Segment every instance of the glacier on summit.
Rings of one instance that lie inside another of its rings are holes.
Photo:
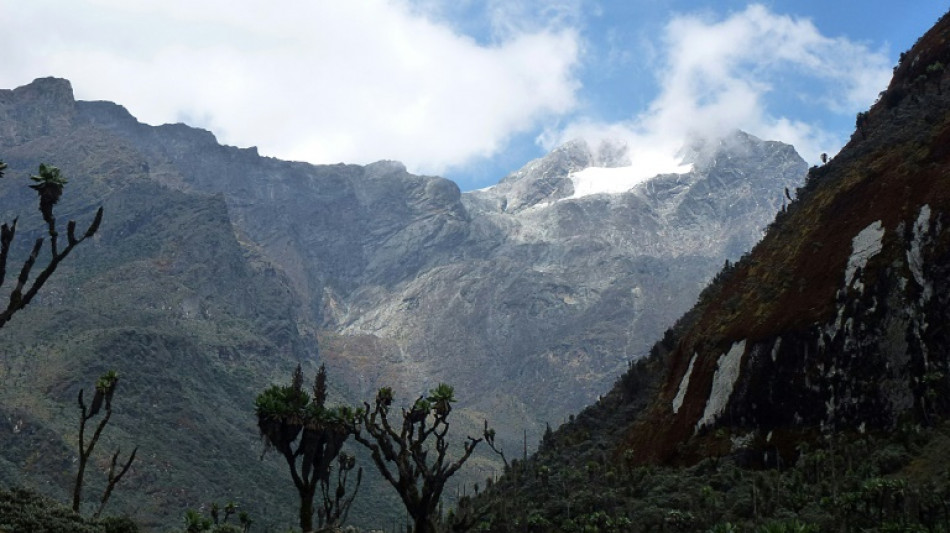
[[[663,150],[628,148],[626,158],[630,163],[622,166],[605,166],[595,165],[573,172],[569,176],[573,184],[574,192],[569,198],[575,199],[595,194],[612,194],[625,192],[660,175],[669,174],[687,174],[693,170],[693,164],[685,162],[681,153],[671,154]]]

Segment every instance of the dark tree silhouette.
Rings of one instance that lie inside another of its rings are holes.
[[[862,134],[862,139],[866,139],[865,125],[866,125],[869,115],[867,111],[857,113],[856,118],[856,129]]]
[[[288,465],[292,479],[300,497],[299,522],[303,532],[313,531],[314,498],[318,485],[329,480],[332,463],[349,435],[349,422],[353,417],[352,411],[344,407],[329,409],[325,407],[326,393],[326,369],[321,367],[315,379],[311,397],[303,388],[303,376],[299,364],[296,369],[290,386],[272,386],[258,396],[255,403],[259,430],[265,446],[261,459],[269,448],[273,448],[284,457]]]
[[[391,388],[383,388],[378,391],[373,407],[364,402],[365,409],[357,411],[355,425],[353,429],[354,439],[369,450],[375,464],[385,479],[397,490],[414,524],[414,533],[434,533],[436,529],[435,521],[440,498],[446,482],[469,458],[479,443],[485,438],[494,438],[494,431],[485,426],[485,436],[478,438],[469,437],[463,445],[462,455],[454,462],[447,458],[449,444],[447,438],[450,425],[448,419],[455,401],[453,387],[441,383],[426,396],[419,397],[410,409],[402,409],[402,423],[395,426],[390,419],[393,393]]]
[[[118,381],[118,377],[115,371],[109,371],[96,381],[95,392],[91,405],[87,408],[83,398],[83,389],[79,390],[78,403],[80,408],[79,445],[79,464],[73,492],[72,510],[78,513],[80,508],[82,488],[85,470],[89,459],[104,429],[110,420],[112,413],[112,400]],[[113,491],[115,486],[129,469],[134,460],[137,451],[136,447],[123,467],[116,473],[119,451],[118,449],[113,456],[108,474],[107,486],[100,500],[100,504],[93,517],[98,517],[101,513]],[[99,422],[88,444],[85,441],[85,435],[86,423],[102,411],[103,404],[105,408],[105,414]]]
[[[317,512],[321,531],[334,531],[346,521],[350,508],[358,491],[362,478],[362,467],[357,469],[355,484],[352,491],[347,498],[349,476],[356,464],[355,457],[346,453],[341,453],[337,459],[336,486],[332,487],[329,479],[319,481],[322,498],[321,506]]]
[[[45,237],[40,237],[35,241],[30,254],[21,267],[15,285],[9,295],[9,300],[5,308],[0,311],[0,329],[6,324],[14,314],[25,307],[30,302],[53,273],[59,264],[79,243],[95,234],[102,220],[103,208],[99,208],[92,222],[81,237],[76,237],[76,221],[69,221],[67,225],[67,245],[60,250],[56,222],[53,209],[62,195],[63,189],[67,181],[57,167],[39,164],[39,174],[30,178],[35,182],[31,187],[39,194],[39,208],[46,223],[50,246],[50,260],[40,273],[31,281],[30,274],[43,248]],[[11,222],[0,225],[0,287],[4,285],[10,249],[14,240],[17,227],[17,218]],[[7,166],[0,160],[0,179]]]

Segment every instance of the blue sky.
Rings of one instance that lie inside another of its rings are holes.
[[[606,122],[628,120],[647,110],[661,90],[663,39],[671,21],[680,17],[697,17],[713,25],[747,11],[750,5],[760,5],[773,15],[812,24],[821,35],[830,38],[841,38],[866,49],[869,54],[880,56],[889,68],[895,64],[900,53],[906,50],[950,7],[947,3],[927,0],[911,2],[838,0],[826,1],[807,0],[751,2],[743,1],[661,0],[629,0],[608,2],[584,2],[572,22],[579,30],[584,49],[580,56],[578,75],[584,86],[579,90],[577,109],[558,118],[562,124],[580,116]],[[801,154],[814,164],[822,152],[835,153],[853,132],[855,112],[866,109],[873,101],[873,97],[833,111],[809,98],[802,98],[805,93],[817,97],[830,85],[812,74],[797,72],[791,65],[783,65],[787,70],[784,77],[771,76],[773,86],[766,94],[769,113],[805,122],[827,133],[828,142],[816,145],[821,149]],[[448,172],[460,183],[490,183],[493,177],[519,165],[522,161],[542,155],[550,146],[537,143],[537,130],[514,137],[506,152]],[[492,32],[483,11],[473,9],[467,22],[458,23],[467,31],[483,40]],[[885,82],[875,91],[883,90]]]
[[[683,0],[363,0],[205,1],[175,0],[0,0],[6,30],[0,36],[0,88],[15,88],[43,75],[70,78],[78,99],[116,101],[145,123],[183,122],[213,131],[221,143],[258,147],[263,155],[321,163],[367,163],[382,159],[402,160],[412,172],[449,176],[465,190],[490,185],[566,140],[582,136],[592,143],[618,139],[629,146],[632,164],[652,172],[675,169],[677,150],[690,139],[740,127],[758,136],[792,143],[808,161],[816,162],[821,152],[835,153],[853,131],[855,113],[867,108],[883,88],[898,57],[949,8],[939,1],[774,0],[758,2]]]

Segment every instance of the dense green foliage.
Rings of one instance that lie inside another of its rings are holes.
[[[533,531],[541,532],[736,531],[762,532],[803,531],[950,531],[950,467],[945,460],[950,452],[950,424],[935,428],[907,427],[885,438],[858,434],[837,436],[812,447],[800,446],[796,464],[766,470],[741,467],[742,456],[706,460],[690,468],[634,466],[631,457],[613,457],[594,442],[548,442],[526,463],[516,462],[503,478],[477,497],[465,499],[449,518],[449,523],[475,522],[474,531],[510,532]]]
[[[108,517],[100,519],[88,519],[84,518],[67,507],[31,491],[21,489],[5,490],[0,489],[0,531],[7,532],[58,533],[66,532],[77,533],[136,533],[138,529],[134,522],[127,518]]]
[[[234,502],[230,502],[222,508],[216,503],[211,503],[209,517],[194,509],[187,509],[184,515],[184,533],[197,533],[201,532],[216,533],[248,533],[253,522],[247,512],[238,510],[238,506]],[[232,518],[236,515],[236,519]]]

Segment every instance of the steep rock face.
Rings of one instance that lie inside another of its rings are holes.
[[[367,283],[389,285],[410,278],[439,258],[431,249],[450,250],[464,237],[467,215],[459,200],[458,186],[444,178],[411,176],[400,163],[384,161],[363,167],[343,164],[319,166],[258,157],[256,148],[242,149],[218,145],[212,134],[179,124],[150,127],[137,122],[122,108],[106,102],[78,102],[82,120],[120,134],[151,160],[150,176],[169,186],[207,194],[222,194],[226,200],[236,228],[257,245],[289,274],[315,321],[333,323],[333,316],[324,317],[325,305]]]
[[[739,134],[705,149],[704,158],[690,174],[661,176],[623,194],[605,194],[576,198],[553,194],[541,201],[531,191],[543,190],[555,180],[570,180],[570,172],[604,156],[591,154],[583,143],[572,143],[509,177],[494,188],[462,194],[462,202],[470,219],[466,239],[455,257],[444,256],[438,265],[391,289],[377,284],[356,292],[348,313],[339,314],[344,336],[371,338],[387,360],[402,363],[410,390],[420,390],[442,379],[450,379],[463,390],[484,391],[468,407],[491,416],[501,427],[524,427],[525,421],[539,433],[545,420],[557,421],[607,388],[632,359],[647,353],[650,341],[692,302],[709,277],[705,273],[752,246],[767,219],[783,204],[784,188],[799,183],[805,165],[790,147]],[[354,368],[357,374],[369,371],[364,364]]]
[[[556,422],[606,389],[632,359],[647,353],[650,342],[691,304],[714,270],[727,259],[734,260],[757,240],[766,222],[785,203],[784,189],[799,184],[806,166],[790,147],[738,133],[716,144],[691,147],[691,173],[656,177],[625,193],[572,197],[571,173],[593,165],[615,167],[627,164],[624,146],[607,143],[593,148],[582,142],[570,143],[522,169],[489,190],[461,194],[456,185],[440,177],[411,176],[400,163],[316,166],[260,157],[256,150],[219,146],[211,133],[181,125],[147,126],[136,121],[124,108],[108,102],[73,102],[58,80],[43,80],[38,87],[10,92],[11,106],[49,84],[65,117],[60,128],[95,132],[99,139],[121,139],[122,157],[148,179],[187,193],[222,195],[238,238],[275,266],[292,284],[303,330],[321,338],[324,356],[359,396],[368,396],[379,384],[400,384],[407,395],[443,380],[480,395],[468,406],[476,412],[492,412],[500,428],[541,430],[545,420]],[[56,134],[43,135],[10,151],[59,142]],[[15,112],[7,129],[35,131],[17,123]]]
[[[555,201],[569,197],[575,192],[570,174],[591,167],[602,167],[609,168],[623,166],[629,164],[626,154],[626,146],[621,143],[603,142],[595,149],[583,140],[575,140],[560,146],[544,157],[530,162],[521,169],[507,176],[497,185],[468,195],[467,203],[480,206],[482,210],[515,213],[542,203]]]
[[[54,78],[39,79],[28,85],[12,90],[0,90],[0,114],[3,126],[0,130],[0,138],[6,144],[13,144],[38,137],[60,133],[68,127],[75,113],[75,102],[70,84],[65,80]]]
[[[668,373],[656,400],[642,421],[627,432],[625,447],[640,460],[687,461],[746,448],[759,452],[750,456],[771,461],[780,453],[786,460],[795,458],[795,444],[807,436],[842,430],[867,431],[891,430],[903,421],[929,422],[948,413],[947,393],[950,389],[950,340],[945,331],[950,300],[950,233],[947,229],[950,206],[950,100],[945,64],[950,60],[950,21],[946,17],[910,50],[882,99],[866,114],[858,115],[858,130],[839,156],[822,168],[813,168],[798,200],[781,213],[765,238],[740,264],[720,274],[720,282],[705,293],[669,357]]]
[[[96,251],[64,267],[61,285],[53,284],[31,312],[39,325],[66,316],[69,326],[55,342],[43,341],[47,326],[26,328],[3,349],[9,355],[23,347],[58,354],[42,387],[56,390],[55,402],[71,405],[78,384],[66,377],[80,374],[86,383],[105,367],[94,360],[97,354],[129,355],[130,370],[121,369],[131,405],[154,406],[162,455],[176,456],[171,466],[153,461],[144,475],[160,478],[174,500],[154,504],[168,513],[218,495],[186,490],[189,472],[198,472],[202,487],[229,486],[238,468],[207,472],[218,456],[256,458],[249,402],[256,390],[299,360],[313,365],[317,350],[350,400],[365,399],[380,385],[396,385],[399,396],[409,398],[442,380],[455,384],[464,407],[459,413],[473,433],[487,417],[515,450],[524,427],[535,435],[599,395],[691,303],[719,265],[748,248],[803,175],[806,167],[790,147],[738,133],[721,144],[694,147],[691,173],[658,177],[624,193],[572,197],[570,174],[590,165],[623,166],[623,150],[572,143],[515,173],[491,190],[466,193],[444,178],[410,175],[400,163],[318,166],[259,157],[257,150],[220,146],[211,133],[182,125],[146,126],[112,102],[75,102],[67,81],[47,79],[13,91],[0,91],[0,154],[18,176],[30,172],[43,160],[58,164],[71,179],[60,213],[79,218],[106,202],[107,216]],[[6,370],[25,379],[38,371],[38,362],[9,356]],[[30,204],[32,190],[12,186],[2,202],[13,209]],[[34,435],[65,431],[63,422],[34,418]],[[66,364],[72,336],[88,330],[75,364]],[[127,421],[121,442],[135,442],[142,429]],[[225,449],[207,445],[207,439],[241,435]],[[263,480],[280,475],[275,466],[256,465]],[[69,289],[69,274],[86,282],[79,293]],[[208,417],[217,401],[229,407],[220,417]],[[174,450],[181,431],[188,435],[183,451]],[[18,466],[12,462],[1,466],[13,478]],[[168,419],[173,410],[188,408],[182,418]],[[200,437],[193,431],[206,425],[214,430]],[[147,407],[132,414],[147,417]]]
[[[261,446],[253,414],[254,395],[278,380],[285,383],[297,362],[312,376],[317,363],[315,343],[301,334],[301,296],[282,269],[264,255],[264,250],[235,230],[226,197],[190,189],[162,146],[153,152],[140,149],[130,136],[91,122],[65,80],[44,79],[24,88],[0,92],[0,157],[10,166],[0,185],[0,217],[5,223],[18,216],[17,235],[8,267],[18,269],[44,227],[27,177],[41,161],[59,166],[69,181],[56,211],[61,229],[72,218],[83,228],[100,204],[106,213],[98,233],[71,253],[29,307],[15,316],[0,333],[0,485],[30,487],[64,501],[75,475],[77,396],[80,387],[89,390],[106,369],[119,372],[114,414],[92,459],[99,461],[120,447],[124,456],[139,445],[135,463],[114,494],[107,511],[127,514],[147,530],[162,530],[180,521],[184,510],[227,498],[238,502],[262,528],[277,529],[294,522],[295,491],[288,481],[285,463],[260,459]],[[361,508],[353,511],[363,523],[381,522],[397,505],[369,475]],[[221,150],[211,134],[182,126],[159,127],[177,142]],[[105,476],[98,467],[86,475],[85,512],[102,493]],[[146,129],[115,104],[89,103],[136,127]],[[252,151],[219,151],[235,159],[247,158]]]

